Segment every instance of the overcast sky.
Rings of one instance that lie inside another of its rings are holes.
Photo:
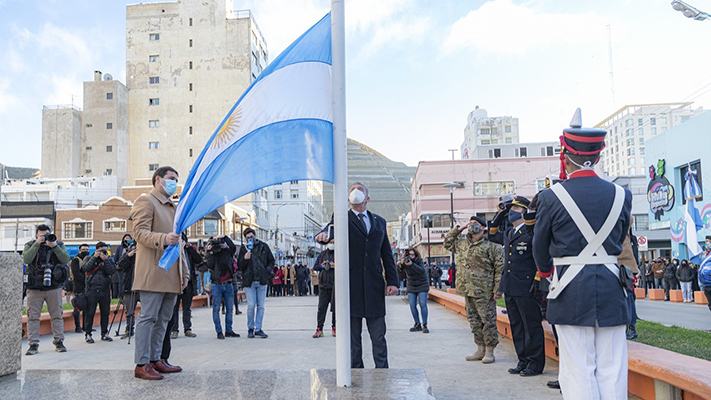
[[[348,136],[371,146],[392,159],[414,165],[419,161],[451,158],[448,149],[460,148],[467,115],[478,105],[492,116],[509,115],[519,117],[521,141],[556,140],[577,106],[582,108],[584,125],[592,126],[626,104],[692,101],[705,108],[711,107],[711,21],[693,21],[672,9],[669,0],[522,1],[431,0],[346,0],[347,26],[347,100]],[[92,79],[95,68],[125,82],[125,5],[136,1],[57,0],[0,0],[0,162],[11,166],[41,166],[41,111],[44,104],[82,104],[82,82]],[[235,0],[235,9],[251,9],[268,43],[270,61],[329,10],[329,0]],[[614,79],[614,102],[611,87],[607,24],[610,28]],[[686,0],[693,5],[711,12],[711,0]]]

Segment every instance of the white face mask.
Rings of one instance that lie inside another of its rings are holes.
[[[327,249],[333,251],[335,248],[335,244],[331,243],[330,242],[327,246]]]
[[[349,198],[350,203],[356,205],[361,204],[365,201],[366,197],[364,193],[360,190],[359,189],[355,189],[350,193]]]

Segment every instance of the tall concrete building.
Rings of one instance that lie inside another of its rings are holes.
[[[626,105],[596,125],[597,128],[606,129],[608,132],[606,148],[602,152],[602,164],[604,172],[610,176],[647,174],[647,162],[645,162],[645,141],[650,139],[703,113],[703,107],[694,109],[691,102],[683,103],[666,103]]]
[[[232,0],[181,0],[174,2],[144,3],[127,6],[126,29],[127,85],[129,89],[129,131],[131,150],[128,170],[129,180],[150,176],[159,166],[170,165],[177,169],[181,177],[186,177],[196,158],[210,136],[242,93],[268,63],[267,46],[255,21],[249,11],[233,11]]]
[[[43,106],[42,143],[42,177],[62,179],[84,177],[117,176],[119,186],[127,184],[128,145],[128,90],[121,82],[113,80],[109,74],[104,75],[99,71],[94,71],[94,80],[84,82],[83,99],[84,110],[72,105]]]
[[[488,117],[487,110],[477,107],[467,116],[467,124],[464,130],[464,140],[460,149],[460,154],[462,159],[472,159],[476,158],[475,154],[478,152],[477,147],[482,146],[502,144],[512,144],[519,143],[519,123],[518,118],[509,116],[495,117]]]

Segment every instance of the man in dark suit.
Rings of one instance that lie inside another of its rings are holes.
[[[385,219],[368,211],[367,204],[370,200],[368,187],[360,182],[354,182],[349,189],[349,249],[351,336],[351,368],[364,368],[362,357],[362,325],[365,318],[372,344],[373,357],[376,368],[388,368],[385,315],[385,295],[393,295],[397,293],[397,271],[388,237]],[[326,244],[329,240],[328,225],[316,237],[316,241]]]
[[[547,320],[557,328],[560,354],[559,379],[564,398],[590,399],[627,398],[628,378],[626,327],[630,319],[626,292],[621,282],[617,258],[622,252],[629,227],[632,196],[630,192],[597,176],[594,167],[604,146],[606,131],[599,129],[583,128],[578,108],[569,128],[565,129],[561,138],[561,179],[568,179],[540,193],[537,202],[537,216],[534,230],[533,253],[540,274],[543,278],[553,275],[548,297]]]
[[[495,297],[500,299],[502,292],[505,296],[506,308],[511,324],[511,331],[518,360],[517,367],[508,369],[509,373],[524,376],[533,376],[541,374],[545,365],[544,336],[540,305],[533,295],[533,285],[539,285],[535,278],[537,270],[533,255],[533,227],[535,223],[535,213],[532,218],[526,213],[531,202],[523,196],[516,196],[489,224],[489,241],[503,245],[504,255],[504,264],[499,291]],[[505,231],[500,230],[506,218],[510,224]]]

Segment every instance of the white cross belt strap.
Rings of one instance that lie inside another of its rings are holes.
[[[613,205],[607,218],[600,230],[596,233],[570,195],[561,184],[554,184],[551,189],[571,217],[573,221],[588,243],[578,256],[554,258],[554,271],[553,278],[547,299],[556,299],[567,286],[582,270],[587,265],[604,265],[618,279],[617,257],[608,255],[605,250],[603,244],[614,228],[622,213],[625,195],[623,187],[615,185],[615,195]],[[556,266],[570,265],[563,277],[559,279]]]

